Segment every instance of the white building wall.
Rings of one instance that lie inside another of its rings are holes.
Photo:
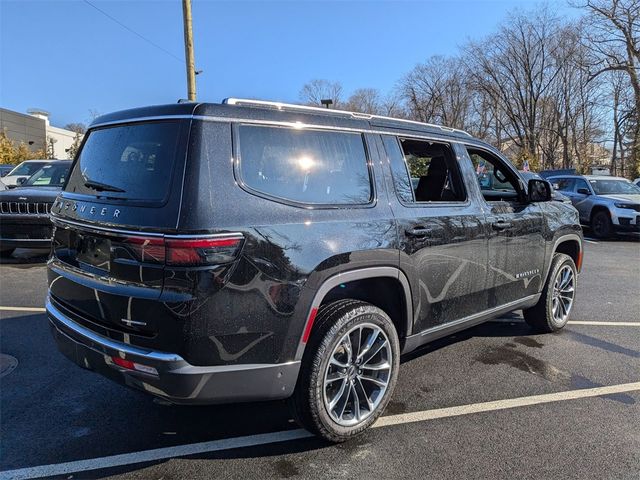
[[[68,150],[74,142],[76,134],[75,132],[61,128],[52,126],[47,123],[47,142],[51,142],[53,139],[53,147],[54,158],[59,159],[65,159],[69,158]],[[80,138],[82,138],[81,134]]]

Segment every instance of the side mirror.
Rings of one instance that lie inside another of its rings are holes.
[[[591,195],[591,192],[586,188],[578,188],[577,191],[577,193],[585,195]]]
[[[528,198],[529,202],[543,202],[550,201],[552,197],[552,189],[551,185],[548,181],[539,179],[530,179],[528,183]]]
[[[29,178],[25,177],[18,177],[16,181],[16,185],[19,186],[23,185],[27,180]]]

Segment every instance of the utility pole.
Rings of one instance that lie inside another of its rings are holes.
[[[196,99],[195,63],[194,56],[192,23],[191,0],[182,0],[183,8],[184,36],[186,68],[187,77],[188,97],[188,101],[195,101]]]

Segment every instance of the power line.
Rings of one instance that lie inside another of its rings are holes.
[[[121,22],[109,14],[92,3],[88,0],[84,0],[85,3],[89,5],[96,10],[119,25],[143,40],[175,59],[181,63],[183,63],[183,60],[161,46],[137,32]]]

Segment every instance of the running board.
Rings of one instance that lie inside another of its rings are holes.
[[[541,296],[541,294],[536,294],[506,304],[483,311],[454,321],[431,328],[405,338],[401,354],[408,353],[425,344],[472,327],[515,310],[528,308],[536,304]]]

